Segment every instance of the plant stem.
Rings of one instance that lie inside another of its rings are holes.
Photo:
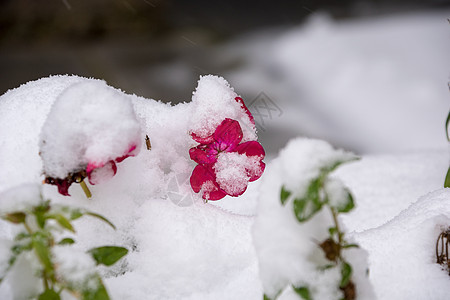
[[[341,233],[337,216],[337,213],[334,208],[330,207],[334,223],[338,237],[338,244],[339,248],[338,257],[341,261],[341,249],[343,245],[343,238],[342,240],[343,233]]]
[[[80,183],[81,186],[87,198],[91,198],[92,196],[92,195],[89,189],[83,179]]]

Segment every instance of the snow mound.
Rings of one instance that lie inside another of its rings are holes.
[[[45,174],[52,177],[64,179],[68,174],[85,169],[88,164],[103,165],[109,161],[128,153],[130,148],[135,147],[134,156],[139,152],[141,139],[140,124],[136,118],[131,100],[122,93],[108,86],[102,81],[88,80],[70,86],[61,93],[56,100],[42,128],[40,139],[40,154],[43,160]]]
[[[447,229],[450,223],[450,189],[441,189],[424,196],[386,224],[377,228],[369,230],[354,236],[358,243],[365,248],[370,250],[369,261],[371,281],[374,285],[378,299],[447,299],[450,293],[449,276],[436,262],[435,246],[438,236],[443,229]]]

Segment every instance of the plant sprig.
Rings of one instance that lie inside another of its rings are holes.
[[[42,280],[43,292],[38,295],[37,300],[57,300],[61,298],[61,294],[64,290],[68,292],[78,299],[91,300],[106,300],[110,299],[101,277],[97,272],[90,277],[85,279],[86,284],[79,286],[66,281],[58,275],[58,266],[54,261],[52,249],[56,246],[62,246],[67,247],[77,243],[72,237],[64,237],[57,240],[53,232],[62,230],[74,233],[76,232],[71,222],[85,216],[92,216],[106,223],[115,229],[114,225],[104,217],[96,213],[83,209],[57,205],[51,205],[49,200],[43,201],[41,195],[41,202],[37,205],[31,206],[24,210],[5,213],[0,213],[0,218],[14,224],[23,226],[23,231],[16,235],[13,245],[10,249],[10,256],[6,273],[12,268],[20,255],[26,252],[32,252],[36,257],[40,265],[40,269],[39,276]],[[87,252],[97,264],[102,264],[106,266],[110,266],[114,264],[129,252],[126,248],[114,246],[104,246],[88,250]],[[95,282],[95,289],[90,283],[88,287],[87,282]],[[58,228],[54,226],[54,222],[59,225]],[[4,278],[0,278],[1,283]]]
[[[328,229],[329,236],[317,246],[323,251],[325,258],[330,262],[323,269],[335,268],[336,267],[340,268],[341,279],[339,283],[339,288],[343,294],[343,300],[351,300],[356,299],[356,289],[352,279],[352,268],[349,262],[346,261],[342,254],[343,250],[354,247],[358,247],[358,245],[349,243],[345,238],[345,234],[340,225],[338,219],[338,215],[342,213],[349,213],[355,206],[353,197],[348,189],[342,186],[341,190],[343,197],[338,203],[331,201],[331,196],[325,187],[331,182],[329,174],[344,163],[355,159],[351,159],[343,161],[335,161],[328,166],[321,169],[318,176],[315,178],[311,179],[305,193],[298,195],[288,189],[283,185],[280,191],[280,201],[283,206],[292,201],[293,212],[298,222],[303,223],[308,221],[325,207],[329,210],[333,220],[333,226]],[[308,286],[298,286],[292,285],[292,289],[301,299],[308,300],[313,300],[312,296]],[[267,295],[263,295],[265,299],[270,299]]]

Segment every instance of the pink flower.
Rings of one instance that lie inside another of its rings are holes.
[[[201,190],[203,199],[208,200],[218,200],[228,195],[236,197],[244,193],[247,187],[248,183],[256,180],[260,178],[265,168],[265,163],[262,161],[265,155],[264,149],[260,143],[256,141],[250,141],[242,143],[243,133],[238,121],[226,118],[216,129],[212,135],[203,139],[192,133],[192,138],[201,144],[189,150],[190,158],[199,164],[194,169],[190,178],[191,188],[198,194]],[[249,111],[250,120],[253,120]],[[244,108],[248,111],[245,106],[242,101]]]
[[[127,152],[123,155],[112,160],[104,162],[99,162],[91,161],[87,164],[86,169],[79,171],[75,171],[68,174],[66,178],[62,179],[58,178],[54,178],[47,176],[45,179],[45,183],[55,185],[58,187],[58,192],[65,196],[71,196],[68,192],[70,185],[75,182],[79,183],[87,177],[89,181],[89,183],[93,185],[101,183],[111,178],[116,174],[117,170],[116,163],[120,163],[125,159],[129,157],[137,155],[137,145],[132,145]]]

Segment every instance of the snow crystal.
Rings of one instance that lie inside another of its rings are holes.
[[[240,103],[234,99],[238,96],[224,78],[210,75],[200,77],[196,90],[193,94],[192,101],[193,111],[189,128],[191,132],[201,137],[206,137],[212,135],[220,123],[227,118],[233,119],[239,121],[241,127],[243,132],[243,137],[242,142],[256,140],[256,129]]]
[[[74,84],[64,90],[54,103],[46,121],[43,126],[40,138],[40,152],[44,165],[45,174],[52,177],[64,179],[69,173],[77,172],[84,169],[88,163],[103,164],[122,156],[134,145],[139,152],[141,139],[140,124],[136,118],[132,103],[124,94],[106,85],[103,81],[95,80],[88,80]]]
[[[240,154],[236,152],[224,152],[219,154],[218,159],[214,166],[215,172],[217,177],[217,181],[222,189],[228,194],[235,195],[245,190],[248,184],[249,177],[246,170],[250,170],[254,173],[257,168],[259,168],[259,161],[258,157],[249,157],[244,154]]]
[[[9,213],[20,211],[29,211],[32,206],[38,205],[42,202],[41,191],[41,187],[37,184],[33,184],[24,184],[16,186],[7,190],[0,194],[0,214],[4,214]]]

